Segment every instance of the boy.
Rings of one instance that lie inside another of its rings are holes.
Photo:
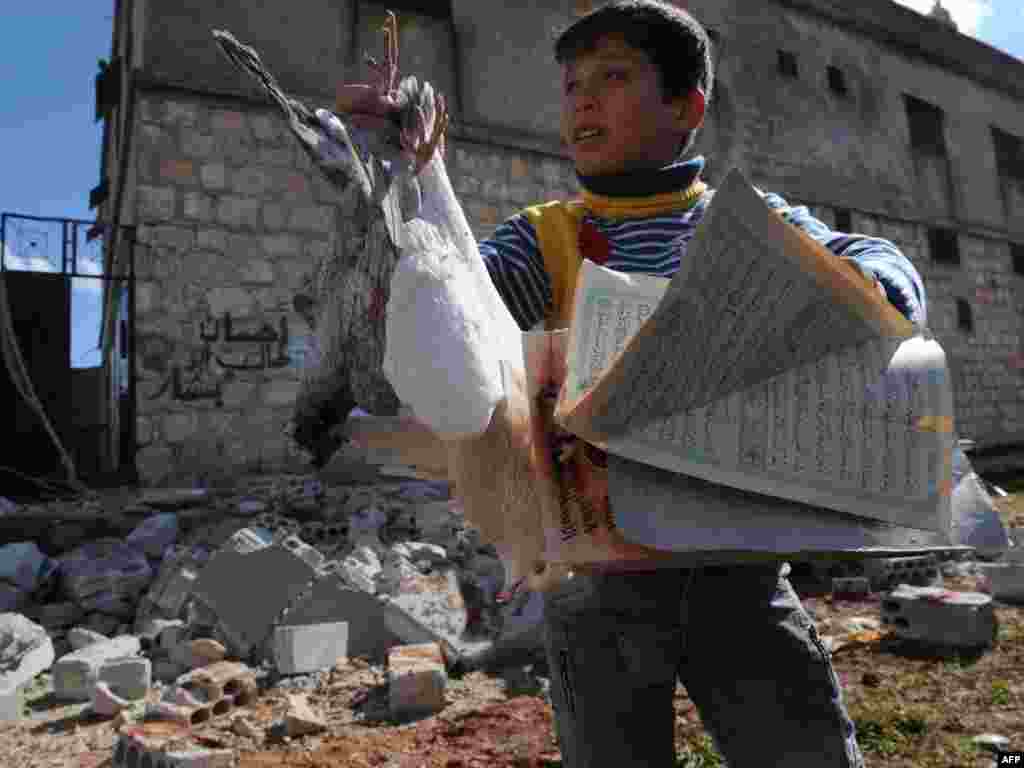
[[[566,768],[674,766],[673,697],[677,678],[683,683],[730,768],[863,766],[863,762],[828,653],[786,577],[789,565],[637,570],[626,574],[579,573],[563,588],[545,597],[545,635],[557,732]],[[554,56],[562,68],[563,106],[561,133],[583,188],[584,216],[578,250],[609,268],[671,277],[713,195],[700,180],[703,158],[682,161],[703,121],[713,79],[709,41],[701,25],[683,10],[658,0],[615,0],[577,20],[557,39]],[[507,220],[479,248],[495,286],[523,331],[561,314],[572,287],[559,282],[558,254],[541,252],[537,227],[544,208],[537,206]],[[872,281],[912,322],[925,323],[924,288],[915,267],[888,241],[833,232],[802,208],[791,208],[777,195],[767,194],[765,202]],[[346,85],[339,93],[339,105],[360,128],[384,128],[391,108],[384,97]]]

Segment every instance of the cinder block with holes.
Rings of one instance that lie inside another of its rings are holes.
[[[898,637],[937,646],[961,648],[983,648],[991,645],[995,640],[998,624],[990,596],[974,592],[957,592],[935,587],[919,587],[903,584],[884,598],[881,604],[881,619],[884,626],[891,628]]]
[[[864,561],[864,572],[870,583],[872,590],[881,592],[892,589],[899,584],[909,584],[913,586],[941,586],[941,576],[936,558],[932,555],[911,557],[872,559]]]
[[[832,580],[832,593],[835,598],[844,599],[861,599],[866,597],[871,593],[869,579],[866,577],[834,577]]]

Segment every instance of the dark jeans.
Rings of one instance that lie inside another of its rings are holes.
[[[829,655],[786,577],[789,567],[754,565],[610,575],[578,575],[545,598],[545,643],[550,667],[553,710],[565,768],[669,768],[675,765],[673,697],[678,674],[729,767],[862,768],[863,762]]]

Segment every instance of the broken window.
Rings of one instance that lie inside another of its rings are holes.
[[[928,233],[929,250],[933,261],[938,263],[960,265],[960,256],[957,232],[953,229],[941,228],[931,228]]]
[[[904,98],[908,121],[911,145],[913,150],[934,155],[946,155],[944,132],[944,114],[941,109],[915,97],[904,94]]]
[[[1013,272],[1018,275],[1024,276],[1024,243],[1011,243],[1010,247],[1012,266]]]
[[[1024,180],[1024,140],[1018,137],[1005,132],[993,125],[991,130],[999,175],[1005,178]]]
[[[962,331],[969,333],[973,332],[973,314],[969,303],[964,299],[956,299],[958,328]]]
[[[852,213],[848,208],[835,208],[834,216],[835,220],[834,230],[839,232],[850,233],[852,230]]]
[[[827,69],[828,84],[831,91],[836,95],[843,96],[848,93],[848,89],[843,72],[838,67],[830,66]]]
[[[798,68],[796,55],[790,51],[778,50],[777,55],[777,66],[780,74],[787,77],[794,78],[798,78]]]

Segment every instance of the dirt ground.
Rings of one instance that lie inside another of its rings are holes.
[[[321,735],[288,739],[279,724],[287,705],[283,690],[272,687],[257,702],[200,725],[192,732],[200,743],[211,748],[229,747],[238,750],[240,768],[476,768],[558,768],[561,764],[550,710],[534,678],[498,677],[476,672],[448,682],[445,709],[435,716],[402,724],[387,721],[387,693],[382,670],[353,659],[335,668],[309,696],[310,703],[327,719],[328,730]],[[976,656],[931,653],[912,648],[883,633],[865,631],[834,651],[834,660],[869,768],[955,768],[993,765],[992,758],[971,743],[974,736],[990,732],[1008,737],[1013,748],[1024,749],[1024,606],[997,605],[1000,628],[996,646]],[[31,716],[20,723],[0,724],[0,752],[7,768],[109,767],[117,731],[110,721],[82,718],[83,705],[59,706],[45,691],[45,676],[28,696]],[[676,701],[677,768],[703,768],[721,764],[683,687],[678,687]],[[878,595],[862,601],[837,601],[828,596],[803,594],[822,635],[842,636],[843,621],[854,617],[879,618]],[[1024,526],[1024,492],[997,501],[1006,523]],[[981,586],[975,577],[946,578],[948,589],[975,590]],[[239,735],[238,719],[252,724],[251,735]]]

